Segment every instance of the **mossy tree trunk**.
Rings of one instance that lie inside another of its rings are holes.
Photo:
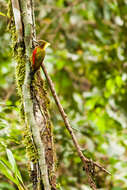
[[[40,75],[40,71],[37,72],[33,80],[30,75],[31,69],[31,64],[30,59],[34,45],[33,40],[36,40],[33,5],[33,0],[10,0],[9,5],[8,11],[9,23],[9,28],[11,33],[12,41],[12,46],[15,58],[17,62],[16,71],[16,79],[17,83],[18,93],[20,97],[21,105],[21,113],[22,119],[24,126],[24,136],[26,148],[29,158],[30,163],[30,167],[31,179],[33,183],[33,189],[35,190],[39,189],[50,190],[56,190],[55,160],[55,156],[53,140],[52,126],[48,110],[49,102],[46,91],[44,87],[44,82]]]

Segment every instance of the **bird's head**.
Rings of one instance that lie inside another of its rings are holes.
[[[44,40],[39,40],[34,42],[38,43],[36,44],[45,50],[50,44],[50,43]]]

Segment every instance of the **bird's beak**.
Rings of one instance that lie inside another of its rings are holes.
[[[48,42],[46,42],[45,46],[45,50],[49,45],[50,47],[50,43]]]

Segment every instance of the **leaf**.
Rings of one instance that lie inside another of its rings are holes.
[[[122,190],[122,188],[118,187],[113,187],[112,190]]]
[[[20,183],[21,181],[23,185],[23,181],[19,170],[18,169],[16,162],[12,153],[11,150],[7,149],[6,148],[7,155],[10,163],[12,167],[12,171],[14,172],[16,179],[17,177],[20,181]]]
[[[4,16],[7,17],[4,13],[0,12],[0,16]]]
[[[2,190],[6,189],[7,190],[15,190],[15,188],[11,185],[5,182],[1,182],[0,185],[0,189]]]
[[[17,180],[13,177],[12,173],[2,161],[0,161],[0,172],[13,182],[17,185],[19,184],[18,180]]]
[[[8,158],[9,161],[12,167],[12,171],[14,172],[15,171],[16,163],[12,153],[9,149],[6,149],[7,154]]]
[[[121,76],[116,76],[115,81],[118,87],[120,88],[122,86],[123,82]]]
[[[7,160],[2,157],[1,156],[0,160],[7,166],[10,171],[12,168],[10,164]]]

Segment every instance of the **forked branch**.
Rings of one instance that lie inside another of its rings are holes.
[[[59,111],[62,117],[66,127],[69,132],[71,136],[77,152],[80,158],[83,163],[84,168],[86,172],[87,178],[88,176],[88,180],[90,187],[94,190],[96,190],[96,186],[94,180],[92,178],[90,170],[91,166],[97,167],[102,171],[108,174],[110,174],[106,169],[97,163],[93,161],[88,159],[88,158],[84,156],[79,145],[75,135],[72,128],[70,124],[67,116],[60,102],[59,98],[56,93],[54,85],[45,67],[44,63],[42,63],[41,66],[42,69],[48,82],[49,86],[55,101]]]

